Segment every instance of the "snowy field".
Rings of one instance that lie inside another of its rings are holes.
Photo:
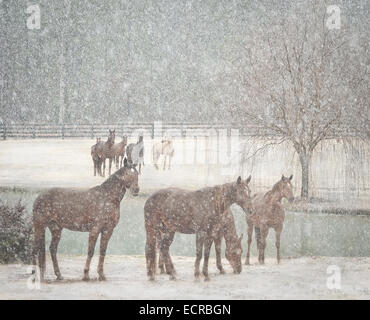
[[[203,279],[196,281],[193,275],[194,258],[174,256],[174,263],[177,270],[177,280],[171,282],[166,275],[158,275],[155,282],[150,282],[146,279],[145,260],[142,256],[106,256],[105,273],[108,281],[102,282],[97,281],[96,271],[97,257],[94,257],[90,273],[92,280],[88,282],[82,282],[82,271],[86,256],[68,256],[64,255],[59,258],[61,270],[65,280],[59,282],[55,280],[50,259],[47,260],[47,266],[46,283],[42,283],[39,290],[27,286],[28,275],[26,266],[16,265],[0,265],[0,299],[370,299],[370,258],[350,258],[304,257],[296,259],[284,259],[280,265],[276,264],[275,259],[267,259],[265,266],[258,265],[255,259],[252,259],[252,266],[244,266],[241,274],[233,275],[227,261],[223,261],[227,274],[221,275],[217,271],[214,259],[210,259],[210,281],[205,283]],[[331,274],[327,274],[327,268],[334,265],[338,266],[341,273],[340,289],[329,289],[326,284]]]
[[[27,266],[17,265],[0,265],[0,299],[286,299],[370,299],[370,279],[369,227],[370,216],[309,215],[300,213],[288,213],[282,236],[282,253],[284,258],[281,265],[276,265],[275,258],[274,233],[270,232],[267,244],[267,262],[265,266],[256,265],[256,252],[254,239],[252,245],[252,266],[243,268],[241,275],[232,274],[228,261],[223,261],[228,274],[219,275],[212,257],[210,263],[211,282],[195,281],[193,276],[194,252],[194,236],[177,234],[171,250],[178,275],[178,281],[169,281],[167,276],[160,275],[154,284],[146,280],[144,252],[145,238],[142,212],[145,201],[150,193],[160,188],[174,186],[190,189],[232,181],[240,172],[235,172],[235,166],[225,166],[205,165],[204,141],[198,141],[196,166],[194,163],[194,145],[192,140],[186,141],[176,140],[175,144],[175,155],[172,171],[155,170],[151,162],[151,141],[147,141],[145,147],[145,166],[139,180],[141,194],[136,199],[128,195],[123,201],[121,207],[121,218],[108,247],[105,270],[108,281],[100,282],[93,280],[88,283],[80,281],[87,251],[87,233],[64,231],[59,248],[59,261],[65,281],[55,282],[49,255],[47,251],[47,283],[41,285],[40,291],[27,288]],[[65,187],[92,187],[105,181],[100,177],[94,177],[90,149],[95,140],[87,139],[63,140],[58,139],[32,140],[9,140],[0,142],[0,187],[11,187],[0,192],[0,199],[14,203],[21,197],[30,213],[33,201],[40,189],[56,186]],[[282,161],[269,166],[261,163],[266,172],[254,170],[251,187],[254,192],[263,190],[266,185],[270,185],[281,177],[281,173],[292,173],[291,163]],[[327,267],[335,264],[341,269],[341,290],[327,289]],[[244,216],[239,208],[233,208],[238,233],[246,233]],[[96,255],[91,268],[91,278],[96,277]],[[245,168],[244,177],[250,174],[249,170]],[[295,194],[299,192],[298,186],[294,184]],[[50,239],[47,231],[47,247]],[[243,242],[245,259],[245,236]],[[185,154],[176,150],[186,150]],[[265,176],[270,179],[262,181]]]

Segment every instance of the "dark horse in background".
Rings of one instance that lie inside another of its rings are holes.
[[[46,265],[45,258],[45,231],[48,227],[52,236],[50,247],[50,251],[55,274],[58,280],[62,279],[61,273],[57,261],[57,250],[63,228],[74,231],[89,232],[88,249],[88,255],[84,271],[84,280],[89,280],[89,275],[90,263],[93,256],[96,242],[99,235],[101,233],[100,254],[98,269],[99,280],[105,280],[103,269],[104,259],[108,243],[115,227],[119,221],[120,215],[120,203],[124,196],[128,187],[133,195],[137,195],[139,191],[138,180],[138,171],[133,167],[129,166],[125,158],[124,166],[117,171],[101,185],[88,189],[54,188],[48,190],[40,194],[36,199],[33,206],[34,243],[33,254],[33,265],[36,265],[37,254],[39,263],[41,280],[43,280]]]
[[[97,150],[98,146],[101,141],[101,138],[97,138],[96,143],[96,144],[91,147],[91,156],[93,161],[94,169],[94,175],[95,177],[97,173],[100,176],[102,176],[101,166],[102,164],[101,158],[99,156]]]
[[[281,201],[284,198],[288,199],[291,203],[294,199],[291,182],[293,175],[287,178],[283,175],[281,179],[275,184],[271,190],[265,193],[260,193],[253,197],[252,203],[253,205],[253,213],[245,218],[248,226],[248,247],[246,259],[246,264],[250,264],[250,245],[252,240],[253,226],[254,226],[256,234],[257,247],[259,254],[259,263],[264,265],[264,252],[266,245],[266,239],[268,234],[269,228],[274,228],[276,237],[277,261],[279,264],[280,260],[280,236],[283,228],[283,224],[285,217],[285,213]]]
[[[146,233],[146,246],[145,250],[147,265],[147,272],[150,280],[154,280],[156,271],[156,241],[160,240],[159,247],[168,273],[171,279],[175,278],[175,270],[169,254],[169,248],[174,238],[175,232],[190,234],[196,234],[196,248],[195,277],[198,278],[200,274],[199,267],[204,247],[203,274],[206,280],[209,280],[208,271],[208,263],[211,245],[218,236],[222,226],[222,219],[224,214],[229,214],[228,208],[235,203],[239,205],[247,213],[249,213],[252,205],[250,197],[250,190],[248,185],[250,181],[251,177],[244,181],[239,176],[237,181],[213,187],[208,187],[195,191],[191,191],[175,188],[168,188],[160,190],[151,195],[146,202],[144,208],[144,213]]]
[[[92,147],[91,152],[94,164],[94,169],[95,167],[95,160],[93,159],[98,159],[96,164],[100,164],[99,159],[103,165],[103,170],[101,175],[105,178],[105,165],[106,167],[105,160],[109,158],[109,176],[111,173],[111,168],[113,159],[114,160],[115,156],[113,147],[115,142],[115,130],[116,129],[112,130],[109,129],[109,135],[107,139],[107,141],[103,142],[99,141]],[[95,173],[95,168],[94,170],[94,175]]]

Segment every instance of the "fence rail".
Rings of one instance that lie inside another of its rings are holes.
[[[37,124],[28,123],[24,124],[0,124],[0,137],[4,140],[10,138],[20,139],[35,138],[87,138],[103,137],[107,135],[108,129],[116,129],[116,135],[125,135],[129,136],[136,133],[152,137],[166,135],[174,137],[197,136],[208,136],[212,131],[217,134],[222,130],[225,130],[228,136],[233,135],[236,129],[241,136],[256,135],[272,135],[272,133],[257,127],[228,124],[207,124],[185,123],[161,123],[153,122],[151,123],[131,123],[109,124],[80,124],[76,125],[68,124],[61,125]]]

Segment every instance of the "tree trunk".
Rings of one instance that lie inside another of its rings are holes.
[[[301,151],[299,154],[299,157],[302,170],[301,192],[301,198],[306,199],[308,199],[309,193],[309,185],[310,183],[309,178],[311,163],[312,157],[312,153],[310,152]]]

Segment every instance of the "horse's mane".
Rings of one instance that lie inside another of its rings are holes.
[[[120,177],[124,167],[123,167],[120,169],[112,175],[100,185],[94,188],[98,188],[104,190],[110,190],[112,187],[113,186],[122,181]]]
[[[277,183],[275,183],[271,190],[267,191],[264,196],[264,198],[268,197],[269,196],[277,191],[278,191],[281,181],[280,179]]]

